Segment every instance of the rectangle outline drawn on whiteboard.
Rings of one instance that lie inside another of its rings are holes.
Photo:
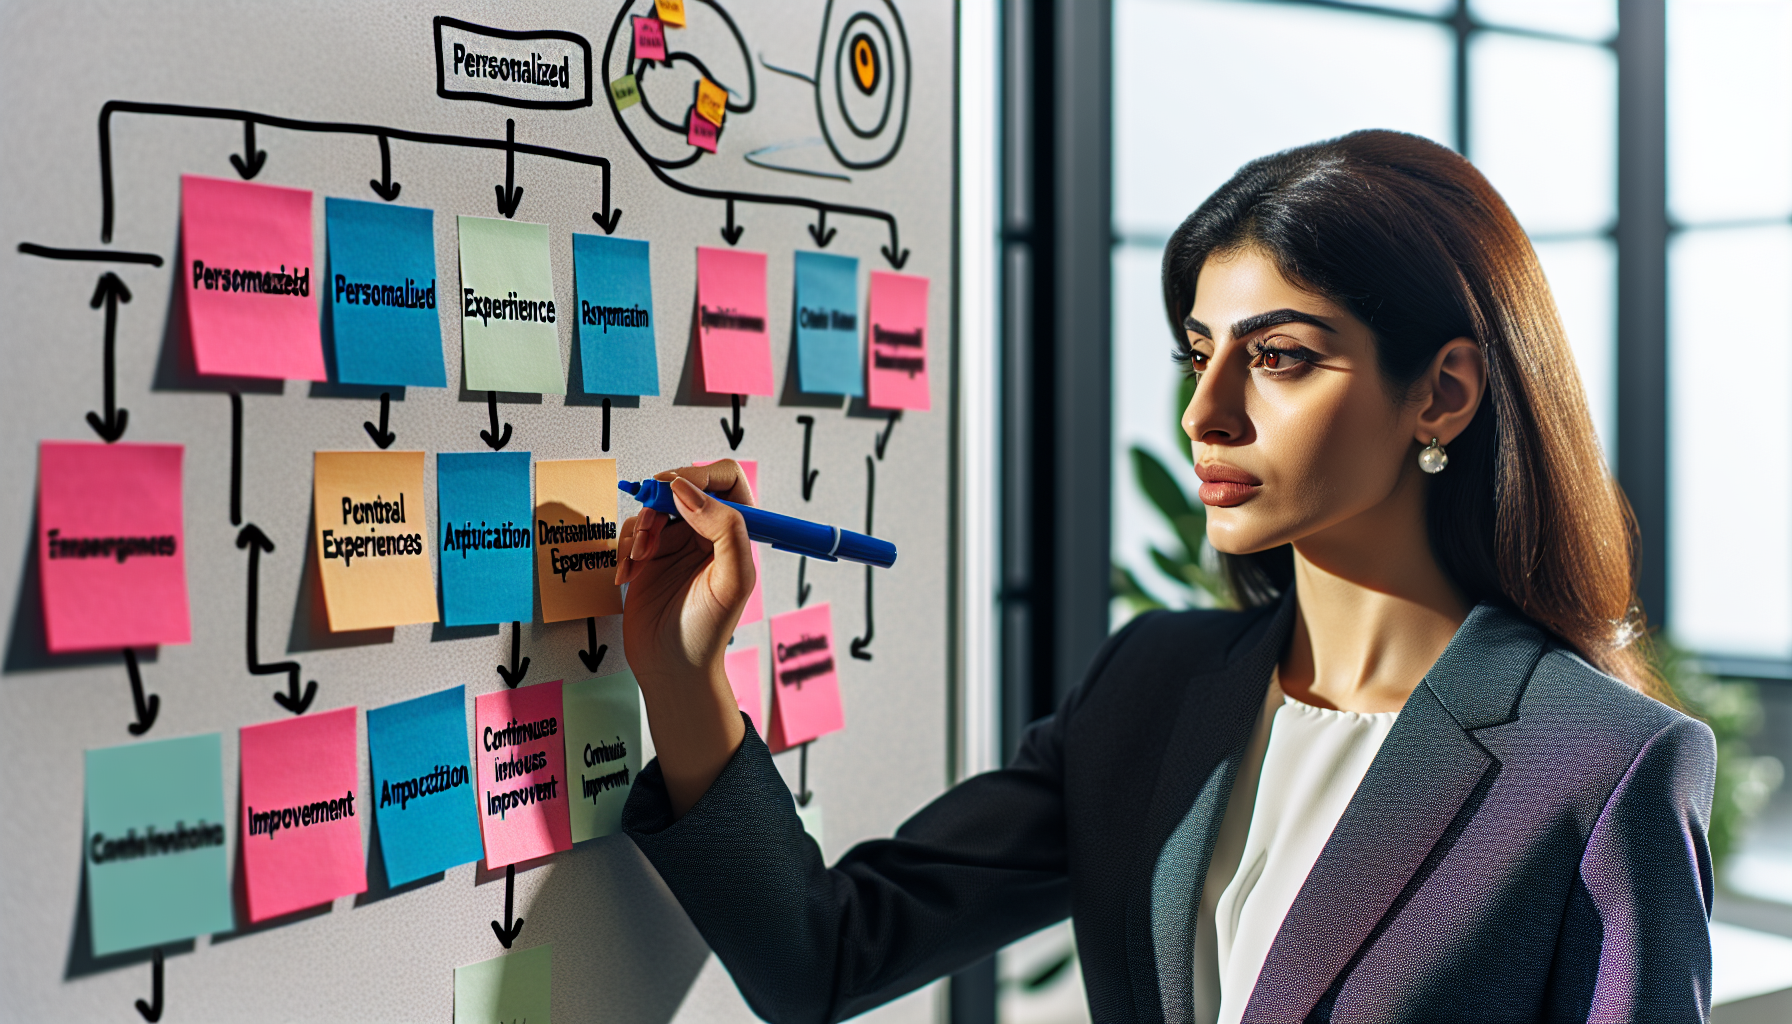
[[[567,110],[592,106],[592,49],[588,40],[575,33],[558,30],[517,31],[491,28],[447,16],[436,16],[433,20],[436,72],[436,92],[439,97],[450,100],[479,101],[514,107],[532,109]],[[576,100],[534,101],[474,90],[449,90],[446,86],[446,70],[442,47],[442,30],[444,25],[489,38],[510,41],[524,41],[534,39],[554,39],[576,44],[583,52],[584,60],[583,91],[582,98]]]

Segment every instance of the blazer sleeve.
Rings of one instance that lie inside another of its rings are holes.
[[[1596,964],[1558,965],[1558,974],[1579,974],[1585,981],[1574,1017],[1591,1021],[1705,1021],[1709,1017],[1711,965],[1709,921],[1713,892],[1713,871],[1707,840],[1716,765],[1715,739],[1705,724],[1677,715],[1643,745],[1607,802],[1594,827],[1579,867],[1581,927],[1575,929],[1572,905],[1567,930],[1582,933],[1581,957],[1596,955]]]
[[[829,869],[797,817],[793,798],[749,720],[746,739],[708,791],[684,817],[674,821],[657,760],[641,771],[623,812],[622,826],[661,875],[758,1016],[777,1024],[838,1021],[855,1015],[978,961],[1003,945],[1069,915],[1062,753],[1067,722],[1080,698],[1080,691],[1055,715],[1028,727],[1013,763],[955,785],[904,823],[892,838],[861,842]],[[1130,629],[1109,640],[1088,676],[1093,678]]]

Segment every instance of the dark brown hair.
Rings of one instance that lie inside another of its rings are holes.
[[[1171,236],[1163,260],[1163,293],[1173,332],[1181,338],[1201,268],[1209,257],[1254,247],[1266,253],[1289,281],[1341,303],[1374,331],[1380,370],[1394,395],[1407,394],[1445,343],[1460,336],[1474,340],[1486,359],[1488,388],[1470,426],[1449,444],[1449,468],[1428,480],[1427,520],[1430,544],[1443,569],[1469,601],[1502,601],[1549,630],[1596,667],[1653,696],[1666,694],[1648,662],[1635,592],[1635,519],[1603,460],[1566,336],[1534,250],[1512,213],[1486,179],[1462,156],[1427,139],[1390,131],[1364,131],[1253,160],[1202,204]],[[1220,558],[1238,602],[1253,607],[1270,601],[1293,583],[1291,548]]]

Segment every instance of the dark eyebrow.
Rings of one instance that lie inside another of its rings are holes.
[[[1270,327],[1293,323],[1301,323],[1316,327],[1333,334],[1337,333],[1335,328],[1315,315],[1288,308],[1284,308],[1254,315],[1238,321],[1232,325],[1232,337],[1237,338],[1249,335]]]
[[[1212,338],[1212,333],[1206,324],[1189,316],[1185,316],[1183,320],[1183,326],[1184,330],[1200,334],[1205,337]]]

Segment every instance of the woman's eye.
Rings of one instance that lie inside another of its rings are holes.
[[[1260,368],[1273,372],[1285,372],[1307,361],[1307,357],[1303,351],[1261,347],[1254,354],[1251,364],[1252,368]]]

